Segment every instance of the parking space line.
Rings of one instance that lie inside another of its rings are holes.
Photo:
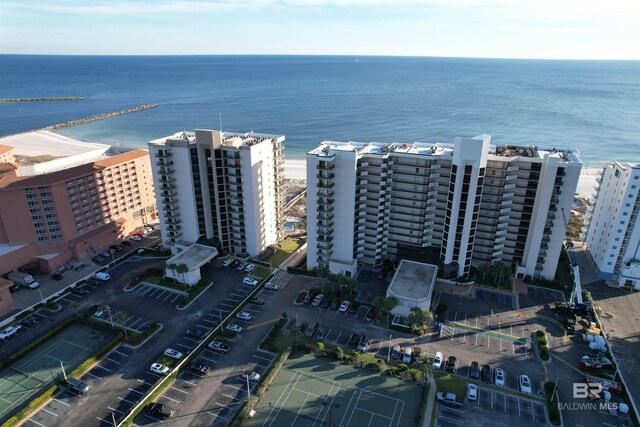
[[[132,405],[136,404],[135,403],[125,399],[118,396],[118,399],[122,401],[126,402]]]
[[[518,406],[518,413],[520,417],[521,415],[520,404],[520,400],[521,399],[517,398]]]
[[[341,332],[340,330],[338,335],[333,342],[337,344],[337,342],[340,336],[341,336],[342,330]]]
[[[117,412],[121,414],[125,414],[126,413],[122,411],[111,407],[109,406],[108,405],[108,409],[112,411]]]
[[[100,365],[97,365],[94,367],[103,369],[109,372],[111,372],[113,371],[109,369]]]
[[[129,355],[125,353],[121,352],[117,350],[115,350],[112,352],[117,353],[126,357],[129,357]]]
[[[29,421],[30,421],[40,426],[45,427],[46,427],[46,426],[30,418]]]
[[[174,303],[176,299],[178,299],[183,295],[177,294],[176,294],[174,298],[170,301],[170,303]]]
[[[41,408],[41,410],[47,413],[55,416],[58,417],[59,415],[46,409],[47,408]]]
[[[207,411],[207,413],[214,416],[218,418],[221,418],[227,421],[229,421],[229,419],[217,414],[215,414],[211,412]]]
[[[189,349],[191,349],[191,347],[183,344],[177,343],[174,345]]]
[[[506,398],[506,394],[503,394],[504,400],[504,409],[506,415],[507,412]]]
[[[244,400],[239,399],[223,393],[223,396],[230,398],[233,400],[240,402],[244,402]]]
[[[141,392],[137,390],[130,388],[127,389],[129,390],[136,393],[143,395],[147,394],[142,392]]]
[[[141,316],[139,319],[134,322],[129,324],[128,326],[129,328],[133,328],[135,324],[143,320],[143,319]]]
[[[108,360],[119,365],[122,363],[120,362],[107,357],[105,357],[105,360]]]
[[[192,382],[182,379],[179,379],[182,381],[192,386],[196,386],[196,384]]]
[[[253,357],[271,362],[274,359],[272,358],[268,358],[256,355],[257,354],[252,354],[251,358],[252,357]]]
[[[209,320],[202,318],[204,319],[200,319],[201,321],[209,323],[217,323],[214,321]]]
[[[164,395],[162,395],[161,398],[163,398],[167,399],[176,403],[181,403],[181,402],[175,399],[168,397]]]
[[[144,328],[149,322],[150,324],[150,320],[146,320],[148,321],[145,321],[142,325],[137,328],[136,329],[136,330],[141,331],[143,327]]]
[[[534,409],[533,402],[530,402],[532,414],[533,419],[535,422],[535,413]]]
[[[202,359],[212,363],[217,363],[217,361],[212,359],[207,358],[203,356],[200,356],[199,359]]]
[[[170,386],[170,388],[177,391],[188,395],[190,393],[183,390],[181,390],[172,386]]]
[[[236,390],[246,392],[246,388],[243,388],[235,386],[230,384],[226,384],[226,386],[236,389]]]
[[[55,398],[52,398],[52,400],[53,400],[64,405],[68,407],[72,406],[71,405],[66,403],[66,402],[61,401]]]
[[[165,301],[174,294],[173,292],[169,292],[167,296],[168,297],[166,297],[162,300]]]
[[[103,378],[93,374],[89,372],[87,372],[86,375],[88,375],[97,379],[102,380]]]
[[[138,381],[144,384],[151,386],[153,386],[153,384],[140,379],[135,379]]]

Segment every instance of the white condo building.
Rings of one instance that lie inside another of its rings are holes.
[[[148,146],[152,162],[154,184],[164,245],[177,254],[179,248],[195,243],[199,238],[218,239],[221,249],[227,249],[232,253],[244,253],[254,256],[281,239],[283,219],[282,210],[284,203],[281,185],[284,169],[283,136],[252,133],[236,133],[211,130],[197,130],[193,132],[181,132],[149,142]]]
[[[450,277],[466,275],[472,265],[502,261],[512,266],[519,276],[554,277],[566,229],[563,210],[568,218],[582,165],[575,151],[529,146],[492,145],[490,136],[482,135],[474,138],[456,138],[453,144],[433,143],[324,142],[307,154],[307,196],[308,268],[328,268],[332,272],[354,276],[359,264],[373,265],[385,259],[407,259],[435,264]]]
[[[614,162],[616,163],[605,163],[602,174],[598,179],[599,185],[594,205],[589,207],[588,216],[588,223],[585,240],[587,247],[600,278],[609,281],[614,281],[620,286],[631,287],[640,291],[640,224],[638,220],[638,212],[640,208],[640,166],[636,164]]]

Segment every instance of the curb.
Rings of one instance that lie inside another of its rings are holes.
[[[214,286],[214,282],[211,281],[209,285],[201,291],[197,297],[191,300],[188,304],[183,307],[179,307],[179,303],[178,302],[177,310],[181,310],[180,311],[187,309],[189,307],[201,297],[210,287]]]
[[[125,344],[127,343],[121,344],[124,346],[133,349],[138,349],[144,345],[145,344],[153,337],[165,327],[162,323],[158,323],[159,327],[155,332],[150,335],[143,341],[139,344],[134,346],[135,345]]]

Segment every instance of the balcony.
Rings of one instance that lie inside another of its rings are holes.
[[[318,170],[329,171],[333,170],[335,168],[335,164],[333,162],[329,162],[323,161],[325,162],[319,162],[317,168]]]
[[[166,150],[160,150],[155,153],[155,157],[158,158],[168,158],[172,156],[172,154],[170,151]]]
[[[333,172],[322,171],[317,173],[317,179],[331,180],[332,179],[336,176],[335,175]]]
[[[319,204],[317,205],[333,205],[334,201],[334,199],[329,197],[318,197],[317,203]]]
[[[333,245],[333,243],[331,242],[326,242],[318,241],[317,243],[317,247],[318,249],[327,250],[327,251],[332,249]]]
[[[165,211],[165,215],[168,219],[168,221],[171,221],[171,219],[177,220],[181,215],[179,211]]]
[[[334,188],[335,184],[333,182],[325,180],[322,180],[318,182],[317,187],[319,188],[326,189],[330,189]]]
[[[175,181],[175,176],[163,176],[159,181],[160,184],[165,184],[174,183]]]

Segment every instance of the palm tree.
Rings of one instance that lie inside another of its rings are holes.
[[[125,336],[125,340],[128,340],[127,332],[126,323],[128,319],[128,315],[127,314],[123,312],[119,312],[115,317],[114,319],[116,323],[122,327]]]
[[[433,314],[429,311],[421,308],[417,306],[415,306],[410,309],[410,313],[408,319],[412,329],[415,329],[423,326],[421,325],[426,325],[432,322],[433,318]]]
[[[185,273],[189,271],[189,269],[187,265],[185,264],[179,264],[175,266],[175,271],[182,274],[182,283],[186,285],[185,274]]]
[[[175,274],[177,265],[172,263],[165,262],[165,269],[171,270],[172,272],[172,277],[174,281],[174,283],[176,283],[176,279]]]
[[[73,302],[69,304],[69,308],[75,311],[79,318],[81,317],[80,313],[79,312],[80,304],[77,302]]]

